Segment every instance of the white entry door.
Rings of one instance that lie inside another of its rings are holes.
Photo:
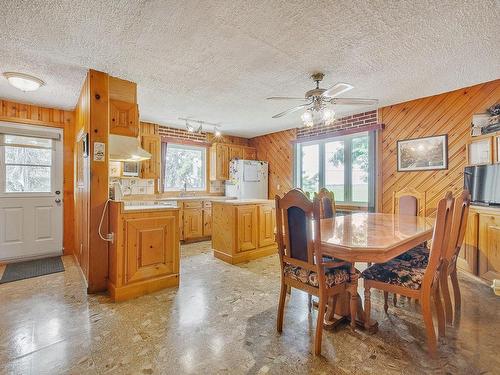
[[[37,126],[31,126],[0,122],[0,261],[12,261],[58,255],[62,255],[63,221],[63,169],[62,130]]]

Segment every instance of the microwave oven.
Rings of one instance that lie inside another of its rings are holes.
[[[139,162],[123,162],[123,167],[122,174],[123,176],[132,177],[139,177],[139,171],[140,165],[139,167]]]

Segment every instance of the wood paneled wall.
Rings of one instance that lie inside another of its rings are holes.
[[[438,201],[449,189],[455,193],[459,192],[463,186],[463,172],[466,162],[466,144],[470,138],[470,126],[473,114],[483,112],[492,105],[500,101],[500,80],[493,81],[454,91],[390,106],[379,109],[379,121],[385,125],[382,135],[382,148],[380,153],[382,160],[381,182],[382,188],[378,195],[379,206],[383,212],[392,212],[392,193],[407,186],[426,193],[427,215],[433,215]],[[438,171],[397,172],[397,155],[396,144],[398,140],[422,137],[442,134],[448,134],[448,170]]]
[[[109,120],[109,76],[101,72],[90,70],[84,83],[76,109],[76,131],[75,144],[76,176],[75,209],[77,213],[75,220],[75,229],[77,241],[79,263],[87,280],[88,292],[94,292],[105,291],[107,287],[108,263],[108,243],[99,237],[99,224],[104,207],[109,195],[108,188],[108,151],[105,152],[106,156],[105,161],[93,161],[93,151],[95,142],[104,143],[107,150],[108,146]],[[80,139],[89,133],[89,157],[84,157]],[[103,219],[102,233],[108,234],[107,216]]]
[[[63,195],[64,202],[63,211],[64,230],[63,237],[64,254],[72,254],[74,251],[74,237],[72,231],[74,219],[73,201],[74,197],[73,180],[73,157],[75,112],[49,108],[4,100],[0,100],[0,121],[12,122],[60,128],[63,129]]]
[[[293,146],[292,141],[296,140],[296,128],[290,130],[282,131],[269,134],[250,139],[249,145],[257,149],[257,160],[264,160],[269,162],[269,198],[274,199],[275,195],[282,195],[293,188]]]

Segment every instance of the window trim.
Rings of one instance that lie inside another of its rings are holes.
[[[311,145],[319,145],[319,181],[318,181],[320,189],[325,186],[325,144],[334,141],[344,140],[344,155],[351,155],[348,159],[348,163],[344,163],[344,199],[347,197],[349,200],[339,200],[338,203],[343,206],[370,207],[374,206],[375,192],[375,178],[376,152],[375,147],[376,143],[376,131],[372,130],[365,130],[367,131],[357,132],[320,139],[306,140],[302,142],[296,142],[294,145],[294,177],[293,175],[294,186],[302,188],[302,183],[301,176],[302,166],[301,147]],[[368,136],[368,153],[372,156],[369,160],[368,169],[368,202],[352,201],[352,140],[362,136]]]
[[[187,143],[180,140],[178,141],[172,141],[162,142],[166,144],[166,148],[165,155],[162,155],[161,163],[165,163],[165,168],[162,168],[162,171],[166,171],[167,166],[166,163],[166,155],[169,146],[174,146],[178,148],[190,149],[195,150],[203,150],[203,167],[202,178],[204,182],[204,187],[195,189],[186,189],[187,192],[209,192],[209,161],[208,148],[206,145],[202,144],[199,145],[194,142]],[[168,193],[176,193],[185,191],[181,188],[167,188],[166,185],[165,176],[161,176],[162,178],[162,187],[163,192]]]

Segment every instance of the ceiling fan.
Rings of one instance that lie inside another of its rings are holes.
[[[297,100],[306,101],[304,103],[272,116],[274,118],[278,118],[300,110],[305,110],[301,117],[305,126],[312,126],[316,123],[324,122],[329,123],[334,120],[335,113],[331,107],[334,105],[373,105],[379,102],[377,99],[345,98],[336,97],[352,89],[352,85],[345,83],[338,83],[327,89],[320,88],[319,85],[324,77],[324,73],[316,73],[311,76],[312,80],[316,82],[316,88],[306,92],[304,98],[296,97],[275,96],[266,98],[269,100]]]

